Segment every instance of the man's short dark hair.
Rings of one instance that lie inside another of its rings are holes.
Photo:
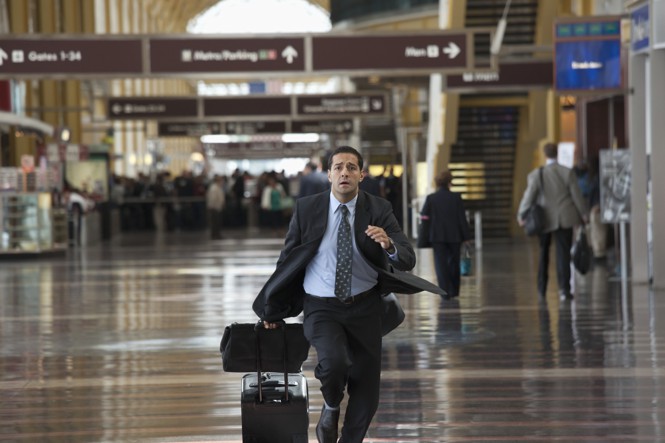
[[[435,182],[438,188],[439,187],[448,187],[452,181],[453,177],[451,172],[448,170],[444,170],[435,178]]]
[[[354,148],[350,146],[340,146],[333,151],[330,155],[328,159],[328,169],[329,171],[332,165],[332,160],[335,155],[342,153],[347,153],[352,154],[356,156],[358,161],[358,165],[361,170],[363,169],[363,158],[359,151]]]
[[[557,144],[549,142],[544,145],[543,150],[546,157],[546,158],[551,159],[556,159],[558,155],[558,148]]]

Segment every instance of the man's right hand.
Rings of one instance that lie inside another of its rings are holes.
[[[276,322],[272,323],[274,322],[263,321],[264,328],[267,329],[275,329],[279,327],[279,323]]]

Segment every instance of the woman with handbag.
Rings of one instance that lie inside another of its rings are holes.
[[[439,287],[446,291],[445,299],[458,296],[460,285],[460,271],[461,247],[463,243],[468,244],[472,238],[469,224],[467,220],[461,195],[450,190],[453,176],[449,170],[444,170],[435,179],[438,190],[427,196],[421,212],[421,219],[430,221],[429,237],[434,253],[434,261]]]

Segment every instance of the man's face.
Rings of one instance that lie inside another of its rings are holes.
[[[345,203],[353,199],[358,192],[358,186],[362,178],[361,170],[358,164],[358,159],[354,154],[348,153],[340,153],[333,156],[330,168],[328,172],[328,178],[331,184],[332,192],[338,201]]]

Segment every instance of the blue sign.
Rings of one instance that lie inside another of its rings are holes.
[[[557,42],[555,46],[555,82],[556,90],[562,91],[577,90],[597,90],[620,89],[622,85],[621,62],[621,42],[618,38],[608,40],[585,40]]]
[[[638,52],[648,50],[650,45],[650,15],[649,4],[646,4],[634,10],[631,14],[631,48],[633,52]]]

